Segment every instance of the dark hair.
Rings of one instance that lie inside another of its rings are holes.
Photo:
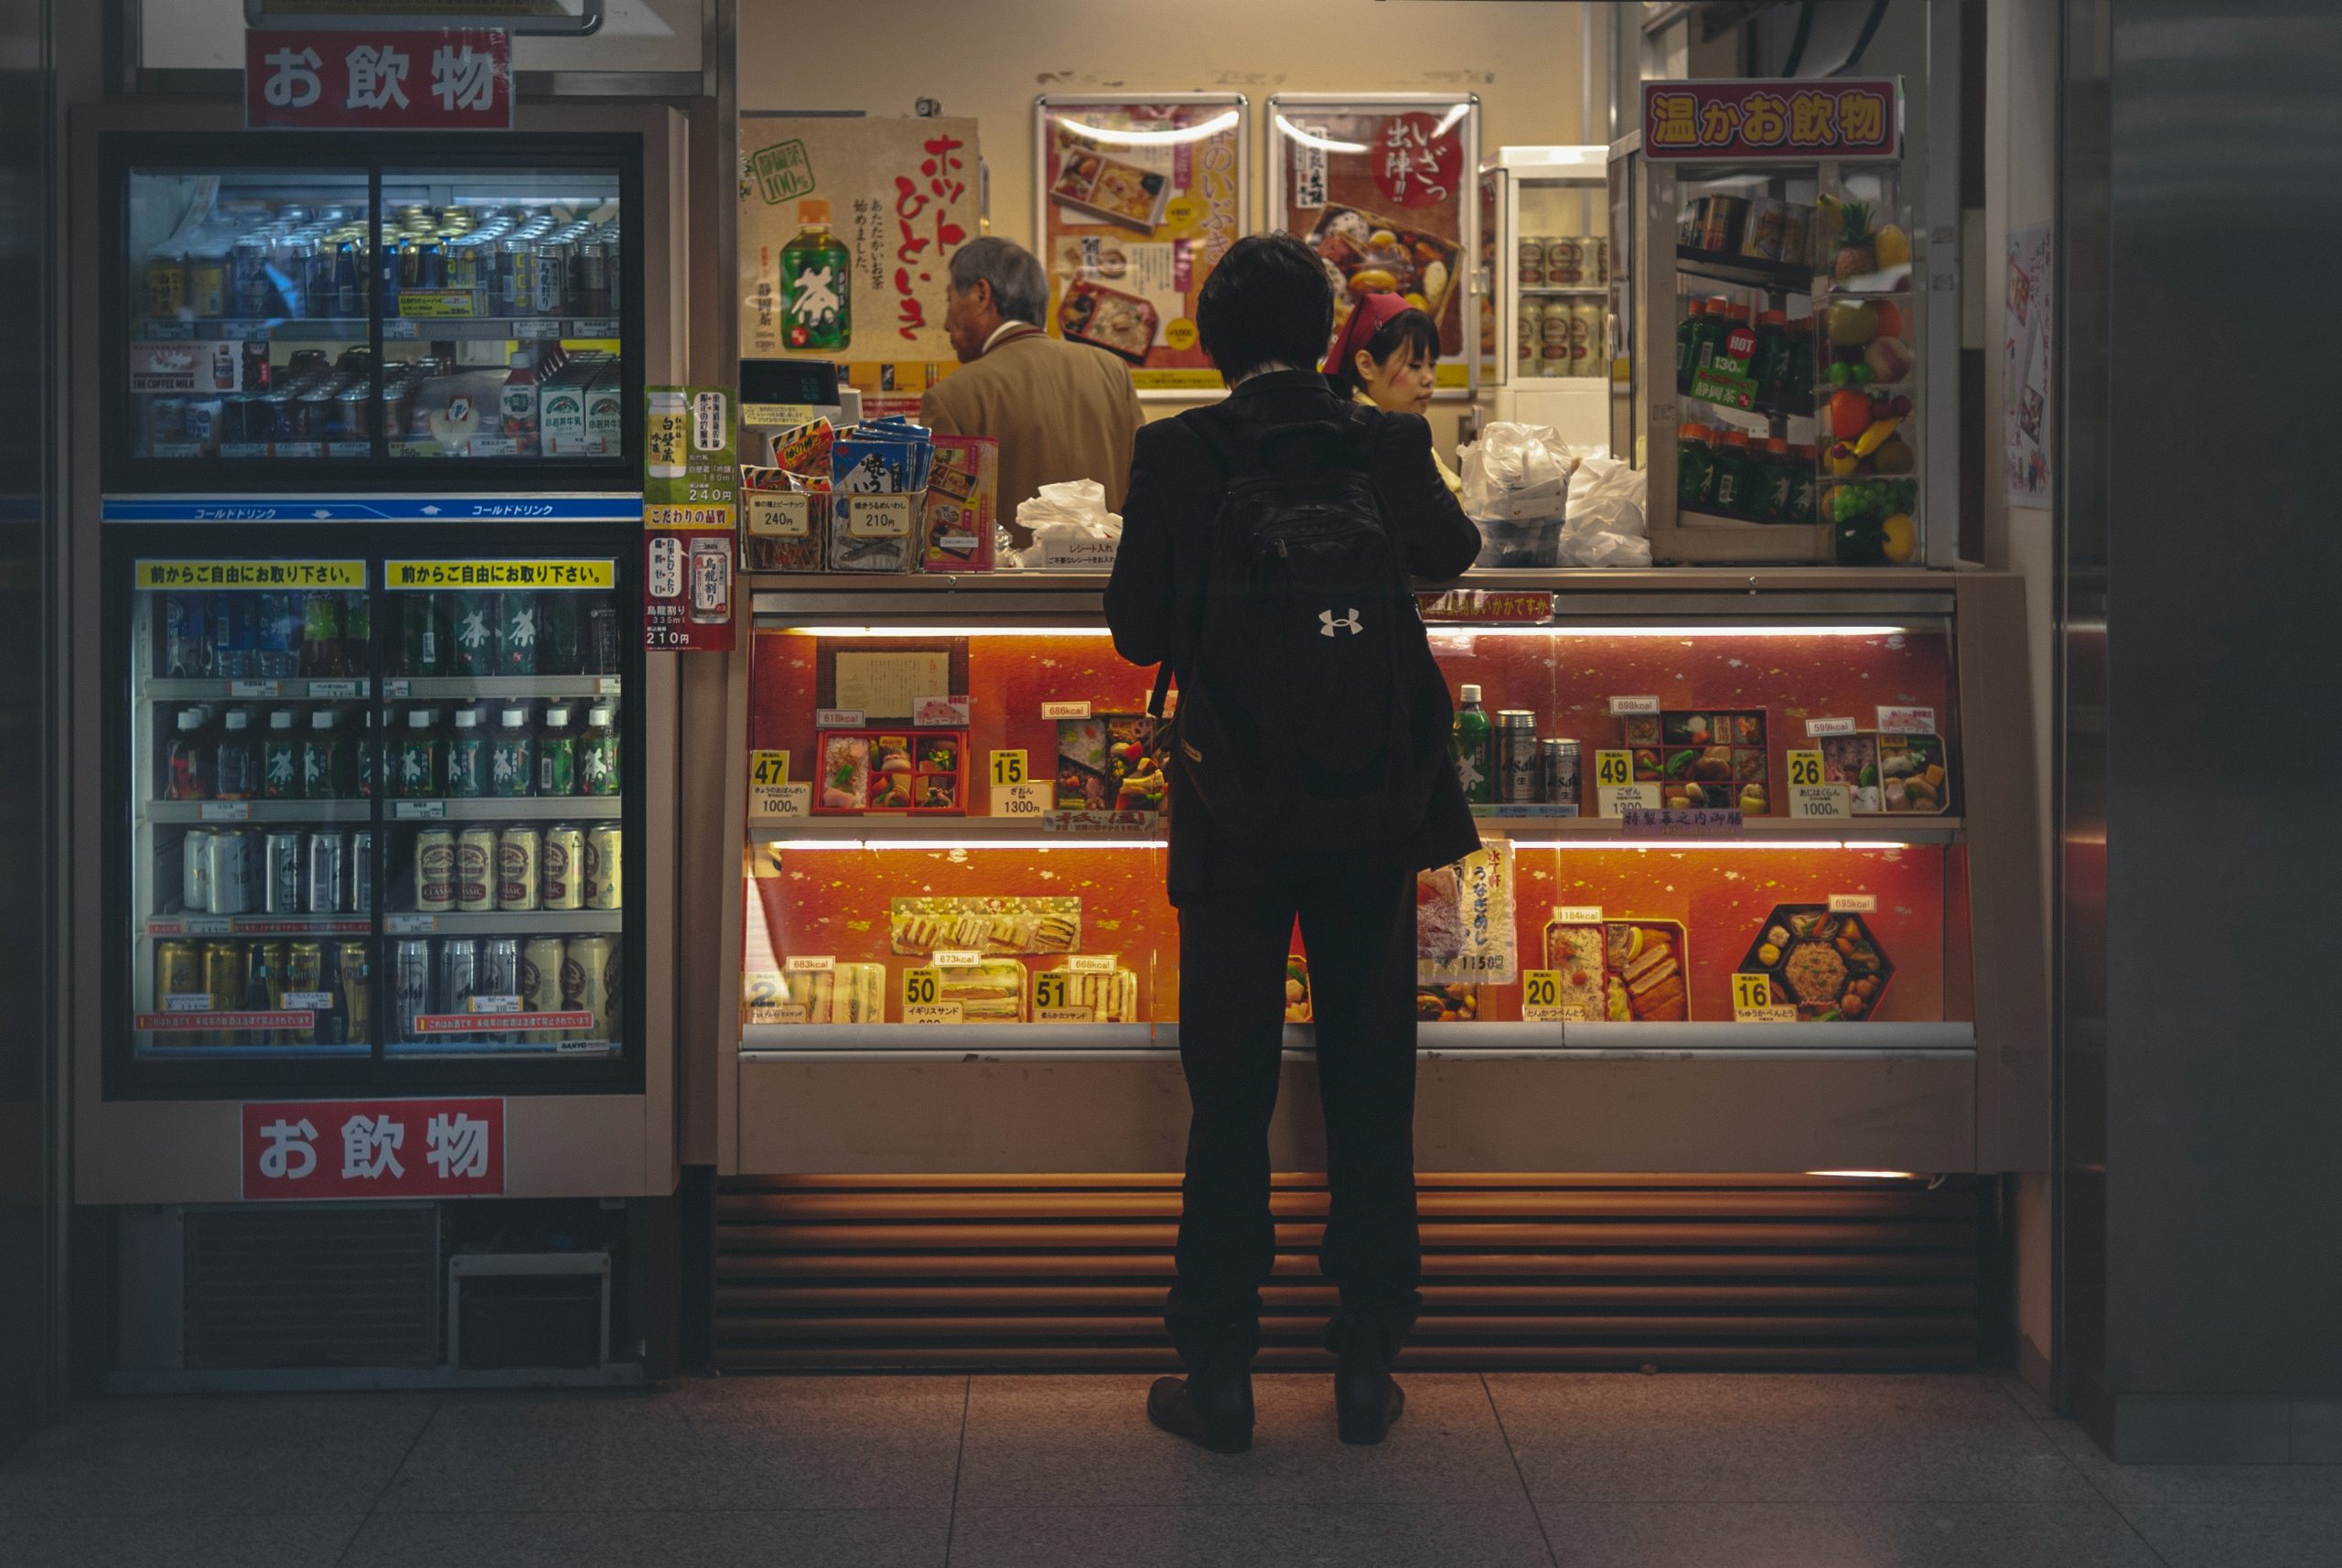
[[[1325,264],[1305,242],[1291,233],[1280,231],[1245,236],[1230,247],[1200,288],[1196,312],[1198,338],[1207,355],[1230,383],[1266,364],[1282,361],[1299,369],[1314,369],[1326,350],[1332,330],[1333,294]]]
[[[1402,348],[1423,351],[1436,361],[1440,349],[1439,328],[1433,318],[1423,311],[1411,307],[1391,316],[1360,346],[1379,367]],[[1333,368],[1327,378],[1338,396],[1348,400],[1363,387],[1352,356]]]

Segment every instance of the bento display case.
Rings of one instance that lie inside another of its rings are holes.
[[[1953,405],[1954,357],[1940,352],[1945,306],[1930,295],[1927,240],[1931,186],[1941,171],[1903,157],[1903,90],[1899,80],[1645,81],[1638,132],[1613,152],[1613,199],[1635,221],[1631,362],[1649,483],[1650,539],[1659,563],[1803,563],[1861,566],[1952,564],[1956,497],[1930,499],[1951,479],[1948,462],[1928,463]],[[1928,519],[1939,510],[1947,521],[1931,533]]]
[[[102,306],[105,487],[110,490],[246,490],[290,487],[627,489],[639,476],[646,231],[643,138],[623,134],[478,137],[231,134],[102,137]]]
[[[1606,189],[1607,148],[1597,146],[1500,146],[1481,159],[1481,245],[1486,281],[1482,297],[1483,383],[1492,388],[1495,419],[1551,426],[1574,447],[1589,450],[1608,446],[1611,317],[1610,263]]]
[[[2030,1015],[2043,994],[2022,668],[1992,640],[2023,602],[2012,580],[1888,574],[1850,592],[1842,574],[1809,571],[1752,594],[1745,573],[1476,574],[1469,588],[1424,597],[1434,651],[1459,702],[1455,759],[1483,830],[1484,853],[1419,877],[1417,916],[1424,1169],[2007,1169],[2039,1131],[2046,1057]],[[796,580],[757,591],[737,732],[741,772],[736,1071],[727,1076],[721,1142],[725,1171],[1176,1169],[1184,1126],[1175,1050],[1183,974],[1176,913],[1165,899],[1166,747],[1144,712],[1153,676],[1115,658],[1094,583],[961,585],[945,618],[933,593]],[[1296,940],[1287,974],[1288,1070],[1308,1070],[1312,1001],[1306,950]],[[1746,1097],[1781,1095],[1761,1117]]]

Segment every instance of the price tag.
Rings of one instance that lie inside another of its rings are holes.
[[[973,950],[936,950],[929,955],[930,962],[936,969],[949,967],[972,967],[983,962],[983,952]]]
[[[904,1022],[908,1025],[955,1025],[963,1022],[963,1004],[957,1001],[906,1005]]]
[[[495,1014],[518,1013],[521,1008],[519,995],[475,994],[467,999],[467,1010],[475,1014]]]
[[[432,933],[436,928],[436,915],[425,913],[389,914],[384,917],[385,932],[393,935],[424,935]]]
[[[229,821],[242,822],[251,820],[251,802],[242,800],[215,801],[203,801],[199,808],[199,820],[207,822]]]
[[[1069,1008],[1069,972],[1065,971],[1046,971],[1035,973],[1033,986],[1033,1004],[1037,1015]]]
[[[811,783],[800,782],[772,786],[764,791],[764,807],[761,814],[771,819],[804,818],[810,815],[811,787]],[[751,815],[758,814],[755,795],[752,790]]]
[[[789,973],[814,973],[833,972],[835,965],[833,955],[790,955],[784,960],[784,971]]]
[[[1609,712],[1614,716],[1658,715],[1661,711],[1660,698],[1655,695],[1636,695],[1621,696],[1614,695],[1609,700]]]
[[[1046,720],[1081,720],[1092,717],[1092,704],[1087,701],[1078,702],[1047,702],[1043,703],[1041,716]]]
[[[1878,908],[1876,896],[1866,894],[1833,894],[1829,896],[1828,908],[1831,913],[1875,913]]]
[[[211,1011],[212,1000],[208,992],[173,993],[165,995],[165,1011],[181,1013]]]
[[[1561,979],[1559,972],[1551,970],[1530,970],[1523,974],[1522,1019],[1531,1023],[1558,1023],[1573,1021],[1568,1011],[1560,1004]]]
[[[1787,780],[1791,789],[1820,787],[1825,780],[1821,752],[1818,749],[1806,750],[1792,750],[1787,753]]]
[[[1098,1021],[1095,1008],[1075,1006],[1071,1007],[1036,1007],[1035,1012],[1035,1022],[1042,1024],[1094,1024]]]
[[[330,1012],[334,999],[331,992],[318,991],[288,991],[283,994],[282,1005],[288,1010],[318,1012]]]
[[[1622,750],[1597,750],[1595,754],[1595,781],[1598,787],[1617,788],[1633,783],[1631,751]]]
[[[352,700],[362,694],[364,682],[356,680],[314,680],[308,682],[308,694],[314,700]]]
[[[242,680],[230,682],[230,695],[235,698],[273,698],[279,694],[281,682],[272,680]]]
[[[1736,972],[1732,976],[1734,1017],[1735,1022],[1777,1023],[1796,1021],[1795,1006],[1774,1004],[1770,975],[1762,973]]]
[[[810,1011],[806,1004],[793,1002],[756,1004],[748,1008],[747,1022],[752,1025],[801,1025],[811,1022]]]
[[[1026,783],[1026,751],[1017,750],[994,750],[990,753],[990,772],[991,781],[995,789]]]
[[[1907,735],[1933,735],[1937,733],[1935,710],[1929,707],[1880,705],[1877,709],[1877,727],[1881,733]]]
[[[757,750],[750,753],[748,814],[752,818],[779,816],[784,814],[779,808],[779,792],[786,789],[789,784],[790,757],[787,750]]]
[[[1825,784],[1811,786],[1791,786],[1788,799],[1788,815],[1795,821],[1843,821],[1852,819],[1851,787],[1843,784]]]
[[[392,802],[392,815],[394,820],[444,820],[446,815],[446,801],[443,800],[401,800]]]
[[[906,1007],[932,1005],[937,1003],[940,992],[940,978],[936,969],[928,967],[905,970],[903,980],[903,1001]]]
[[[991,792],[991,816],[1038,820],[1048,809],[1048,789],[1044,784],[1028,782],[995,788]]]
[[[1112,973],[1118,967],[1118,954],[1076,954],[1069,956],[1066,965],[1067,972],[1076,973]]]
[[[1656,783],[1597,787],[1597,816],[1608,818],[1623,818],[1629,811],[1658,811],[1661,801],[1660,788]]]
[[[817,709],[815,716],[816,728],[861,728],[865,721],[863,710]]]
[[[385,698],[404,698],[410,695],[412,685],[411,680],[403,679],[387,679],[383,682],[382,692]]]
[[[1809,737],[1817,738],[1825,736],[1858,734],[1856,720],[1851,717],[1822,717],[1806,719],[1805,728]]]

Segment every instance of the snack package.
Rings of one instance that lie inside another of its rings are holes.
[[[937,1001],[961,1004],[962,1021],[970,1023],[1021,1023],[1026,1021],[1026,971],[1024,964],[1013,959],[998,959],[966,966],[948,966],[938,968]]]
[[[934,455],[923,509],[924,565],[928,571],[988,571],[994,569],[998,487],[999,443],[995,437],[940,436],[934,439]]]
[[[1688,998],[1689,959],[1685,927],[1679,921],[1660,919],[1627,918],[1606,920],[1606,963],[1605,1004],[1601,1016],[1612,1022],[1681,1022],[1691,1017]]]
[[[830,486],[836,432],[829,420],[822,418],[775,434],[769,441],[771,466],[803,479],[808,489],[826,490]]]
[[[800,478],[779,467],[744,466],[740,469],[747,561],[749,570],[814,574],[823,570],[831,504],[824,479],[820,492],[808,490]]]
[[[1431,869],[1418,874],[1416,906],[1417,982],[1511,984],[1518,981],[1514,857],[1511,841],[1490,837],[1481,850],[1451,865]]]

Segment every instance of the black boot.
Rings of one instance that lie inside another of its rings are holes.
[[[1404,1395],[1390,1374],[1394,1352],[1382,1334],[1361,1326],[1337,1332],[1338,1367],[1335,1382],[1335,1398],[1339,1438],[1344,1444],[1368,1445],[1380,1444],[1403,1411]]]
[[[1186,1378],[1166,1377],[1155,1380],[1148,1396],[1147,1412],[1152,1423],[1208,1450],[1226,1454],[1244,1453],[1251,1447],[1254,1413],[1249,1367],[1251,1351],[1232,1342],[1209,1351]]]

